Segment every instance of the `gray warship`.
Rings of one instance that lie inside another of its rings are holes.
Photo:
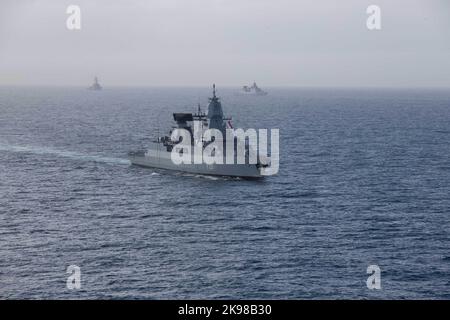
[[[87,89],[97,91],[102,90],[101,84],[100,86],[97,76],[96,78],[95,76],[94,81],[94,83]]]
[[[224,164],[220,164],[216,163],[212,164],[200,163],[201,164],[189,163],[176,164],[172,161],[171,154],[174,147],[180,141],[172,141],[171,136],[174,129],[181,128],[189,131],[192,136],[193,130],[193,121],[200,121],[203,133],[205,129],[216,129],[222,131],[224,143],[226,139],[225,132],[227,125],[231,127],[231,118],[225,118],[220,100],[216,95],[215,85],[213,85],[213,96],[209,99],[208,110],[207,114],[202,113],[199,104],[197,113],[173,113],[173,118],[177,125],[170,130],[170,135],[159,137],[145,150],[132,151],[128,153],[128,158],[133,165],[170,170],[179,171],[195,174],[249,178],[260,178],[264,176],[263,170],[271,165],[267,159],[259,156],[256,164],[251,164],[247,161],[243,164]],[[194,138],[192,138],[191,147],[200,142]],[[207,146],[208,142],[204,142],[202,138],[201,144],[203,149]],[[249,148],[247,142],[244,147]],[[248,157],[248,150],[246,150],[246,157]],[[236,142],[234,146],[236,148]]]
[[[243,86],[241,92],[245,94],[263,96],[268,94],[268,93],[257,86],[256,82],[253,82],[253,85],[250,86],[246,85]]]

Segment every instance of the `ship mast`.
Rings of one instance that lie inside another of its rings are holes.
[[[225,132],[226,126],[224,122],[223,111],[220,100],[216,95],[216,87],[214,83],[213,85],[213,97],[209,99],[210,101],[208,107],[208,112],[207,117],[209,121],[209,128],[212,129],[217,129],[221,131],[224,136]]]

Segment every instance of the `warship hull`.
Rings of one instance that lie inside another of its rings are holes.
[[[265,96],[269,93],[262,91],[263,92],[258,92],[250,91],[252,92],[244,91],[243,90],[239,92],[243,95],[258,96]]]
[[[196,174],[222,176],[226,176],[248,178],[262,178],[263,176],[257,165],[247,164],[214,164],[210,165],[202,163],[203,164],[175,164],[171,159],[171,153],[164,150],[149,150],[145,152],[142,151],[130,153],[128,157],[131,163],[139,166],[164,169],[184,172]]]

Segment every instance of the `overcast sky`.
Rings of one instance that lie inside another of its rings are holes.
[[[0,0],[0,85],[89,85],[96,74],[104,85],[205,86],[215,82],[221,85],[243,85],[255,80],[262,86],[450,86],[450,0],[166,0]],[[366,27],[366,8],[372,4],[380,5],[382,12],[382,31],[369,31]],[[81,7],[81,31],[69,31],[66,27],[66,7],[72,3]]]

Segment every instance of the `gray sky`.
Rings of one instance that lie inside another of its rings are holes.
[[[103,85],[205,86],[215,82],[221,85],[242,85],[256,80],[261,86],[450,86],[450,0],[167,0],[0,0],[0,85],[89,85],[94,75],[98,75]],[[380,5],[382,12],[382,31],[369,31],[366,27],[366,8],[372,4]],[[81,6],[82,30],[70,32],[66,27],[66,9],[71,3]]]

